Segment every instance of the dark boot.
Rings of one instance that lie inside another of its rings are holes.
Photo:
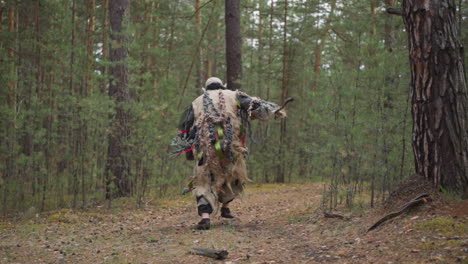
[[[221,210],[221,217],[226,218],[234,218],[234,217],[231,213],[229,208],[226,208],[222,207]]]
[[[206,218],[204,218],[198,223],[196,228],[199,230],[209,230],[210,228],[210,219]]]

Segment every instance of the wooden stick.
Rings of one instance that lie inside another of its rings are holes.
[[[426,202],[430,201],[431,199],[428,194],[421,194],[416,197],[409,202],[402,206],[400,210],[395,212],[390,213],[386,215],[380,219],[373,225],[366,231],[368,232],[376,228],[385,222],[400,215],[409,209]]]
[[[197,255],[199,255],[212,258],[219,260],[221,260],[226,259],[226,258],[228,255],[228,251],[223,249],[215,249],[197,248],[190,248],[189,251],[189,253]]]
[[[278,109],[274,112],[275,114],[285,108],[287,104],[295,100],[294,99],[293,97],[288,97],[283,103],[279,109]]]

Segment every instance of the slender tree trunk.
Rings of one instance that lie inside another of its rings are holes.
[[[270,89],[272,85],[272,76],[273,70],[272,66],[273,62],[273,36],[274,32],[273,28],[274,18],[273,19],[274,11],[274,1],[271,1],[270,6],[269,30],[268,59],[268,71],[267,76],[268,82],[266,94],[266,100],[270,100]]]
[[[176,18],[176,14],[179,4],[180,0],[175,0],[175,4],[173,0],[171,6],[173,6],[172,9],[171,18],[170,31],[167,52],[168,54],[166,63],[165,74],[165,78],[169,78],[170,71],[172,66],[172,60],[173,62],[172,54],[175,36],[174,29],[175,31]]]
[[[71,167],[71,171],[72,178],[71,180],[73,196],[72,207],[76,208],[77,204],[78,194],[78,169],[76,163],[79,157],[78,152],[78,148],[77,144],[79,143],[77,129],[72,128],[70,137],[73,144],[72,143],[73,158],[69,165]],[[69,84],[69,91],[70,95],[74,96],[78,96],[75,90],[74,81],[74,72],[75,56],[76,34],[76,0],[72,0],[71,19],[71,42],[70,61]],[[72,121],[76,123],[78,114],[77,113],[78,110],[76,106],[72,106],[73,117]]]
[[[109,20],[108,16],[109,12],[109,0],[103,0],[103,4],[102,25],[102,57],[105,61],[109,59],[109,45],[108,41],[109,27]],[[105,93],[107,89],[107,83],[106,81],[102,81],[100,85],[100,89],[102,93]],[[108,68],[105,63],[101,68],[102,75],[105,76],[108,74]]]
[[[273,70],[272,66],[273,62],[273,36],[274,30],[273,32],[273,27],[274,17],[273,19],[274,11],[274,6],[275,2],[274,1],[270,1],[269,12],[269,22],[268,49],[268,54],[267,75],[266,96],[266,100],[270,100],[270,93],[272,85],[272,76]],[[269,176],[270,172],[265,165],[263,175],[264,173],[264,180],[267,184],[270,180]],[[268,137],[269,131],[269,124],[268,121],[265,125],[264,139],[265,138],[267,143],[269,141]]]
[[[95,21],[95,12],[96,0],[88,0],[87,9],[88,23],[87,30],[87,34],[86,39],[87,37],[86,46],[87,47],[86,64],[85,87],[87,95],[91,95],[93,91],[93,87],[92,83],[94,70],[94,43]]]
[[[242,59],[241,55],[242,41],[240,29],[240,0],[225,0],[225,13],[226,35],[226,63],[227,71],[226,75],[228,88],[232,90],[241,89],[242,69]]]
[[[182,88],[181,95],[177,108],[180,108],[181,105],[183,100],[183,96],[185,93],[188,83],[190,77],[192,73],[192,70],[195,64],[198,59],[198,51],[201,46],[203,39],[212,20],[215,8],[216,8],[216,2],[214,2],[211,9],[209,19],[206,24],[200,36],[200,37],[196,51],[197,51],[191,62],[190,67],[189,65],[189,70],[186,76],[183,87]]]
[[[8,206],[9,188],[13,185],[9,184],[14,181],[16,177],[16,157],[15,153],[16,137],[16,133],[15,129],[16,123],[16,82],[15,51],[15,41],[13,38],[9,44],[8,52],[9,66],[6,101],[9,111],[9,115],[7,118],[6,139],[5,141],[7,149],[7,153],[5,161],[5,166],[3,174],[3,202],[2,200],[3,208],[3,213],[5,217],[8,210]],[[16,14],[15,7],[10,7],[8,10],[8,31],[12,36],[15,31],[15,20]]]
[[[130,100],[130,96],[128,84],[128,72],[126,59],[128,55],[128,39],[124,32],[124,20],[126,16],[126,12],[129,7],[129,0],[110,0],[110,14],[111,36],[113,43],[110,50],[110,60],[112,64],[110,68],[111,79],[109,89],[109,96],[114,99],[116,104],[115,109],[115,118],[109,138],[108,155],[108,168],[114,180],[117,190],[117,196],[129,196],[131,193],[130,178],[130,164],[129,160],[130,156],[128,142],[130,136],[129,121],[129,113],[127,106]]]
[[[322,53],[327,36],[330,29],[336,5],[336,0],[332,0],[330,12],[325,23],[323,30],[318,41],[315,49],[314,70],[314,76],[312,85],[312,89],[315,90],[318,88],[318,82],[320,75],[321,68],[322,62]]]
[[[160,30],[160,18],[155,15],[160,6],[160,3],[155,3],[153,0],[151,3],[151,16],[150,14],[151,20],[151,25],[154,25],[152,31],[153,37],[152,46],[150,42],[150,48],[151,46],[155,49],[159,49]],[[158,88],[158,74],[157,70],[153,68],[153,87],[156,91]],[[157,58],[153,55],[150,60],[150,61],[152,65],[156,65],[157,63]]]
[[[403,0],[403,19],[408,33],[409,55],[411,70],[413,131],[413,147],[416,172],[433,182],[434,186],[440,186],[462,194],[468,198],[468,92],[463,61],[463,48],[458,35],[458,26],[455,13],[455,0]]]
[[[209,76],[217,76],[219,75],[218,71],[219,67],[218,54],[224,50],[217,45],[214,48],[214,55],[212,71],[212,75]],[[219,42],[221,38],[220,30],[221,26],[221,22],[217,21],[216,24],[215,30],[216,30],[215,34],[216,42]]]
[[[377,7],[378,5],[377,0],[370,0],[370,5],[371,23],[370,33],[372,36],[376,35],[377,29]]]
[[[196,67],[196,88],[199,89],[204,86],[203,85],[203,77],[202,70],[203,62],[202,49],[202,45],[198,45],[197,50],[197,55],[198,57]],[[201,15],[200,4],[200,0],[195,0],[195,7],[196,27],[199,39],[202,39],[201,35],[202,35]]]
[[[288,59],[287,32],[287,28],[288,4],[288,0],[285,0],[284,5],[283,30],[283,59],[282,82],[282,86],[281,101],[283,101],[287,98],[288,90]],[[282,119],[281,122],[280,134],[279,153],[279,168],[277,174],[276,182],[283,183],[285,180],[285,153],[284,148],[286,133],[286,119]]]
[[[72,184],[73,198],[72,207],[76,209],[78,197],[78,166],[76,165],[79,157],[78,150],[80,142],[79,135],[79,129],[72,129],[72,133],[71,137],[73,144],[73,159],[71,163],[72,171],[72,178],[71,182]],[[76,0],[72,0],[72,8],[71,27],[72,25],[71,34],[71,44],[70,65],[69,88],[71,96],[79,96],[74,85],[74,68],[75,62],[76,22]],[[73,122],[78,122],[78,110],[76,106],[73,106],[72,110],[73,114]]]
[[[384,30],[385,34],[384,42],[385,46],[389,52],[392,52],[393,48],[391,47],[393,46],[394,34],[392,30],[390,21],[392,16],[389,14],[387,14],[385,18]],[[394,0],[385,0],[386,7],[393,7],[394,4]]]
[[[109,34],[109,0],[103,0],[102,5],[102,60],[105,61],[109,60],[109,44],[108,40]],[[101,164],[106,164],[104,167],[104,172],[101,176],[102,183],[105,187],[105,196],[108,201],[108,209],[111,205],[111,192],[110,187],[111,181],[110,177],[108,164],[105,160],[106,157],[99,156],[97,161]],[[100,92],[104,94],[104,93],[108,93],[108,84],[109,84],[107,76],[108,72],[108,68],[107,63],[103,63],[101,67],[102,76],[105,76],[100,83]]]
[[[265,0],[261,0],[260,2],[259,0],[259,9],[258,32],[258,36],[257,34],[258,42],[257,65],[256,64],[257,70],[257,74],[256,93],[257,93],[259,97],[263,98],[263,86],[264,80],[263,76],[264,72],[263,66],[264,62],[264,42],[263,38],[264,30],[264,22],[263,15],[264,17],[264,12],[263,10],[266,5],[266,1]]]

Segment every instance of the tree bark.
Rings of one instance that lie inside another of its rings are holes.
[[[242,41],[240,29],[240,0],[225,0],[225,12],[226,34],[226,63],[227,71],[226,75],[228,88],[232,90],[241,89],[242,67],[242,59],[241,55]]]
[[[131,195],[129,152],[128,140],[130,136],[129,121],[129,112],[126,106],[130,100],[130,96],[128,84],[128,72],[126,59],[128,55],[128,39],[124,32],[124,22],[125,14],[129,6],[129,0],[110,0],[109,5],[112,45],[110,49],[110,57],[111,65],[109,70],[111,78],[109,88],[109,96],[113,98],[116,103],[114,124],[112,126],[112,130],[109,136],[108,157],[108,163],[107,167],[112,176],[117,189],[116,196],[127,196]]]
[[[445,188],[462,194],[468,198],[468,124],[468,105],[466,77],[463,61],[463,48],[458,35],[458,27],[455,14],[455,0],[404,0],[403,5],[403,19],[408,33],[409,55],[411,70],[413,131],[413,147],[416,172],[433,182],[436,187],[441,186]]]

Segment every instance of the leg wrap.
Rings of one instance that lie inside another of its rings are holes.
[[[198,213],[201,217],[202,213],[206,213],[211,214],[213,211],[213,209],[209,202],[203,197],[201,196],[202,197],[197,197]]]

